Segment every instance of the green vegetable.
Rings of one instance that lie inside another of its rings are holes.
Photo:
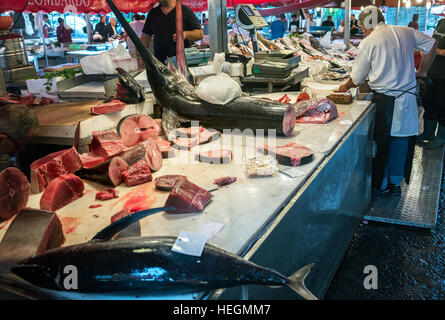
[[[71,68],[69,69],[65,69],[61,71],[54,72],[50,72],[46,73],[44,77],[47,81],[45,84],[46,91],[50,90],[52,86],[52,79],[57,77],[61,77],[64,79],[69,79],[75,77],[76,73],[82,72],[81,68]]]

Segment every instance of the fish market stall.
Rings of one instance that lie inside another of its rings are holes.
[[[370,156],[368,151],[373,124],[374,110],[370,102],[356,101],[349,105],[338,105],[339,117],[326,124],[297,124],[294,130],[294,136],[289,138],[277,137],[277,146],[294,142],[312,149],[314,153],[312,161],[298,167],[294,174],[285,171],[291,167],[279,166],[281,171],[270,177],[248,178],[243,169],[247,158],[262,155],[255,149],[266,141],[248,135],[224,134],[218,140],[186,150],[175,150],[176,157],[164,160],[161,169],[153,173],[153,178],[168,174],[182,174],[201,187],[211,185],[214,179],[224,176],[237,176],[237,181],[230,185],[213,191],[213,199],[202,212],[190,214],[174,214],[163,212],[140,220],[141,236],[178,236],[181,230],[196,231],[206,223],[214,222],[225,225],[208,243],[264,266],[273,268],[285,275],[290,275],[304,265],[315,263],[306,281],[306,285],[317,297],[322,298],[332,278],[363,213],[370,202]],[[85,180],[85,192],[82,197],[57,211],[66,239],[64,246],[87,242],[99,231],[109,225],[110,217],[125,207],[137,205],[143,208],[163,207],[169,192],[156,190],[152,182],[129,188],[122,185],[114,188],[120,193],[118,198],[106,201],[96,201],[96,192],[108,189],[104,185]],[[16,293],[25,291],[27,296],[59,298],[157,298],[144,295],[92,295],[51,291],[30,286],[11,274],[2,277],[3,288]],[[274,289],[252,285],[248,287],[249,299],[293,299],[299,297],[288,288]],[[211,164],[194,161],[194,154],[219,148],[230,149],[233,155],[233,162],[226,164]],[[179,296],[179,298],[194,299],[198,298],[241,299],[241,287],[236,287],[216,292]],[[29,196],[28,207],[39,208],[40,194]],[[0,224],[0,241],[4,237],[13,219]],[[266,96],[274,100],[282,95],[277,93]],[[89,207],[96,204],[103,205],[97,208]],[[288,93],[291,98],[298,96]]]

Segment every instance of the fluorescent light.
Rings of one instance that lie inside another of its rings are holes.
[[[406,8],[410,8],[411,6],[411,1],[407,1],[405,5]]]
[[[430,9],[431,7],[431,3],[432,2],[428,1],[426,3],[426,9]]]

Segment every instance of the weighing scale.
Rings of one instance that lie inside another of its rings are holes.
[[[258,52],[258,42],[256,34],[256,29],[260,29],[269,26],[267,22],[261,15],[257,9],[251,4],[238,4],[235,10],[235,15],[236,23],[245,30],[249,30],[253,46],[254,52]]]

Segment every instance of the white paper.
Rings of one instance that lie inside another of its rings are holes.
[[[295,178],[296,177],[305,175],[305,173],[298,169],[294,167],[290,167],[292,168],[282,169],[279,170],[279,171],[291,177],[291,178]]]
[[[224,226],[224,224],[213,222],[207,221],[199,227],[197,231],[195,233],[203,235],[207,237],[207,241],[208,240],[214,237]]]
[[[352,121],[350,120],[344,120],[340,121],[340,124],[345,125],[351,125],[352,123]]]
[[[201,256],[207,240],[207,236],[202,234],[185,231],[183,229],[180,233],[174,245],[171,250],[178,253],[194,256]]]

